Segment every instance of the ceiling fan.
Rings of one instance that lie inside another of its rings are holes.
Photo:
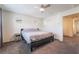
[[[40,10],[42,13],[46,10],[45,9],[51,6],[50,4],[41,4],[40,6]]]
[[[46,8],[50,7],[50,4],[42,4],[40,7],[40,11],[43,12],[44,12]]]

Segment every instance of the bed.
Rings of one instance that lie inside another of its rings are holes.
[[[22,40],[26,41],[27,44],[30,45],[31,51],[32,51],[34,47],[37,47],[52,41],[54,41],[54,37],[53,33],[39,30],[40,29],[21,29],[21,34]]]

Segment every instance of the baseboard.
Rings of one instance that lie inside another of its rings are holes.
[[[15,40],[13,41],[3,42],[3,44],[9,43],[12,42],[17,42],[21,40]]]
[[[54,39],[57,41],[61,43],[64,42],[59,40],[60,39]]]
[[[69,36],[65,35],[62,37],[70,37],[70,38],[74,36]]]

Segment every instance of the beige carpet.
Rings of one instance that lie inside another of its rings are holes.
[[[72,38],[66,37],[64,37],[64,41],[62,42],[57,41],[57,40],[46,45],[42,47],[41,47],[31,53],[36,54],[78,54],[79,52],[79,37],[77,36],[76,36]]]
[[[28,48],[27,44],[22,41],[16,41],[18,42],[13,42],[5,43],[1,49],[0,47],[0,54],[26,54],[31,53],[30,49]]]
[[[57,40],[56,40],[53,42],[47,44],[43,46],[38,48],[32,52],[32,54],[78,54],[79,52],[79,37],[77,36],[76,36],[72,38],[66,37],[64,37],[64,41],[62,42],[61,42]],[[18,41],[16,42],[12,42],[4,44],[2,48],[0,48],[0,54],[24,54],[31,53],[31,52],[30,49],[28,49],[27,45],[22,41]]]

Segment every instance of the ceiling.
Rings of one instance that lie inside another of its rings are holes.
[[[79,6],[79,5],[75,4],[77,5],[73,4],[62,4],[64,5],[60,4],[51,4],[51,6],[47,8],[46,8],[45,12],[41,13],[40,10],[40,5],[42,4],[1,4],[0,7],[4,9],[5,10],[18,13],[32,16],[40,18],[44,18],[50,16],[55,13],[67,10],[75,7]]]

